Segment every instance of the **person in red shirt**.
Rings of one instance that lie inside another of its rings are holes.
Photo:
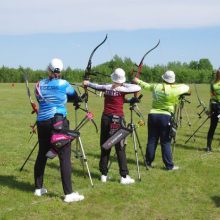
[[[99,84],[91,83],[90,81],[86,80],[83,81],[83,85],[94,89],[100,91],[104,92],[104,108],[101,120],[101,126],[100,145],[104,144],[107,139],[111,136],[115,128],[119,128],[125,124],[123,106],[125,99],[126,94],[136,93],[140,91],[141,87],[137,85],[125,83],[126,79],[124,69],[118,68],[111,74],[112,84]],[[136,181],[130,177],[127,165],[127,161],[126,157],[124,141],[121,141],[115,145],[115,148],[118,160],[119,167],[119,171],[121,176],[120,181],[121,184],[130,184]],[[101,154],[100,158],[99,167],[101,174],[101,182],[107,182],[108,178],[107,176],[108,172],[108,165],[111,149],[111,148],[107,150],[101,147]]]

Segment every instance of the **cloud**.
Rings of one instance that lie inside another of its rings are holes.
[[[45,33],[58,33],[81,32],[95,31],[118,30],[156,29],[179,28],[190,28],[216,26],[220,26],[220,0],[186,0],[182,1],[174,0],[90,0],[21,0],[8,0],[2,2],[0,8],[0,34],[22,34]]]

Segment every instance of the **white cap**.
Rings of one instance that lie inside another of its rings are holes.
[[[51,71],[56,73],[60,73],[63,69],[63,64],[62,60],[61,60],[57,58],[53,58],[49,64],[49,66],[48,66]]]
[[[111,74],[111,78],[113,82],[118,83],[124,83],[126,81],[125,72],[123,69],[119,68],[115,69],[115,71]]]
[[[175,73],[173,71],[169,70],[167,71],[162,75],[162,78],[165,82],[170,83],[174,83],[175,81]]]

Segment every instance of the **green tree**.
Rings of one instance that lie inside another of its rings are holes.
[[[156,65],[153,67],[143,65],[140,78],[147,82],[161,82],[161,76],[167,69],[173,70],[176,74],[176,82],[179,83],[183,82],[186,83],[190,83],[194,82],[199,83],[210,83],[211,78],[213,70],[213,67],[208,58],[203,58],[198,61],[192,61],[188,63],[182,63],[178,61],[170,62],[166,65]],[[127,81],[131,82],[137,71],[137,67],[133,61],[129,57],[122,58],[117,55],[115,55],[113,59],[109,61],[96,66],[92,66],[92,71],[95,75],[91,75],[91,81],[103,83],[111,82],[110,76],[114,69],[119,67],[124,69],[126,73]],[[0,69],[0,82],[24,82],[24,76],[23,78],[24,71],[28,76],[29,82],[35,82],[39,80],[48,76],[47,72],[44,70],[33,70],[30,68],[24,68],[21,66],[18,68],[10,68],[3,66]],[[61,77],[71,82],[77,82],[79,83],[83,81],[84,70],[78,69],[72,69],[68,66],[65,71],[64,70]]]
[[[194,69],[195,69],[195,70],[199,68],[199,62],[197,61],[191,61],[189,64],[189,68]]]
[[[198,67],[201,71],[201,69],[212,70],[213,70],[213,67],[210,61],[208,60],[210,59],[204,58],[202,59],[200,59],[198,65]]]

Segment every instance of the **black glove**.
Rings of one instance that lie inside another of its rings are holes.
[[[137,103],[141,102],[140,101],[137,97],[133,97],[129,99],[128,98],[128,103],[132,104]]]
[[[78,102],[77,105],[73,105],[75,106],[75,110],[79,109],[80,108],[80,104]]]
[[[75,107],[75,111],[76,110],[80,108],[80,105],[78,101],[77,101],[73,103],[73,106]]]

